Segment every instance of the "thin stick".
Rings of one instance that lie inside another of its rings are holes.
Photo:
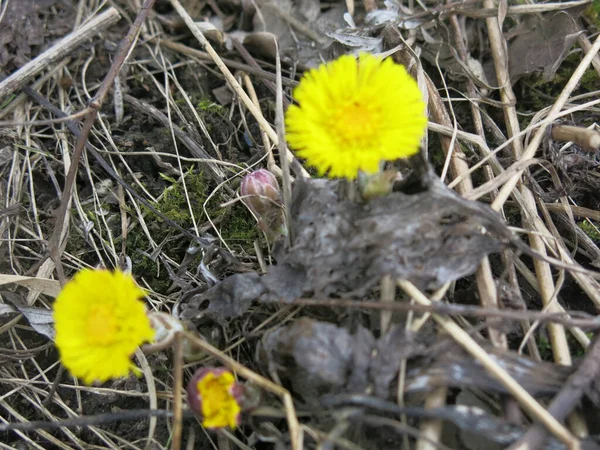
[[[291,210],[291,178],[289,161],[285,154],[286,150],[285,143],[285,124],[283,106],[283,92],[281,78],[281,64],[278,45],[275,37],[273,36],[276,52],[276,106],[275,119],[276,129],[279,140],[278,144],[280,164],[282,171],[282,184],[284,211],[288,231],[287,238],[290,248],[294,242],[293,226],[292,228],[290,218]]]
[[[552,137],[554,140],[566,142],[573,142],[579,146],[584,150],[591,152],[594,152],[600,149],[600,133],[595,130],[581,127],[562,125],[554,125],[552,128]]]
[[[495,362],[493,358],[461,328],[453,320],[433,314],[434,320],[447,331],[449,335],[484,366],[490,374],[496,377],[516,399],[529,414],[533,418],[539,421],[544,425],[560,440],[571,449],[579,449],[579,441],[555,418],[551,415],[518,383],[501,367]],[[418,303],[429,305],[433,303],[421,291],[408,281],[398,280],[399,287]]]
[[[172,5],[184,21],[194,36],[211,57],[232,88],[242,101],[249,111],[268,135],[271,140],[275,145],[279,145],[279,139],[276,132],[266,120],[238,82],[212,46],[204,36],[200,30],[178,0],[169,0]],[[293,161],[293,156],[290,151],[286,148],[286,154],[288,162]],[[310,175],[302,168],[304,177],[310,178]]]
[[[183,375],[183,352],[182,337],[180,333],[176,333],[174,337],[174,360],[173,375],[174,379],[173,388],[173,408],[172,431],[172,445],[171,450],[181,450],[182,428],[182,399],[183,383],[182,379]]]
[[[0,424],[0,432],[24,430],[29,431],[48,429],[52,430],[62,428],[71,428],[104,424],[127,421],[137,421],[152,417],[170,418],[174,414],[170,411],[164,410],[135,409],[137,410],[123,410],[119,412],[104,413],[96,415],[75,417],[58,421],[26,421]]]
[[[193,48],[187,46],[183,44],[174,42],[166,39],[159,39],[154,38],[150,41],[160,43],[160,46],[200,60],[214,63],[213,58],[206,52]],[[225,58],[221,58],[225,65],[233,69],[242,71],[249,74],[275,83],[276,78],[275,74],[262,69],[260,66],[254,66],[247,64],[241,63],[237,61]],[[298,85],[298,81],[286,77],[282,77],[282,83],[286,86],[294,87]],[[234,47],[235,45],[235,38],[234,40]],[[241,56],[244,57],[243,53]]]
[[[571,311],[567,314],[564,310],[554,313],[541,312],[529,310],[524,311],[507,309],[489,308],[467,305],[435,302],[430,305],[405,303],[401,302],[387,303],[387,302],[340,299],[328,299],[298,298],[291,302],[282,298],[281,303],[299,306],[324,306],[332,308],[350,308],[379,310],[400,311],[405,312],[412,311],[420,313],[436,313],[440,315],[459,315],[468,317],[487,318],[497,318],[503,321],[510,320],[518,321],[522,319],[536,320],[542,323],[555,322],[571,327],[579,327],[589,330],[600,330],[600,316],[592,316],[587,313],[579,311]],[[537,282],[531,273],[531,281],[537,289]]]
[[[582,363],[577,369],[568,379],[557,395],[553,399],[548,408],[548,412],[557,418],[563,420],[579,403],[583,395],[598,376],[600,372],[600,338],[597,334]],[[536,424],[520,438],[507,449],[510,450],[521,450],[538,448],[543,442],[546,435],[546,430],[538,424]]]
[[[51,47],[8,77],[0,83],[0,99],[9,95],[22,86],[28,83],[33,77],[46,68],[72,53],[75,49],[91,38],[117,22],[121,17],[116,8],[110,7],[109,9],[91,20],[79,29],[60,40]]]
[[[274,158],[271,143],[265,130],[261,127],[260,133],[263,144],[264,149],[267,155],[267,168],[276,175],[281,177],[282,173],[281,169],[277,165]],[[257,95],[251,80],[249,76],[244,73],[243,76],[244,83],[251,99],[254,104],[258,109],[260,105]]]
[[[600,49],[600,36],[598,36],[590,49],[586,54],[552,107],[548,113],[547,120],[551,119],[557,115],[568,100],[572,92],[575,88],[583,75]],[[512,177],[504,186],[500,191],[497,197],[491,205],[493,209],[498,210],[506,201],[522,176],[523,170],[521,170]],[[533,158],[545,134],[548,124],[548,122],[539,128],[531,141],[523,153],[521,160]]]
[[[50,255],[55,264],[59,281],[64,284],[65,278],[62,266],[60,262],[62,252],[61,248],[62,234],[67,225],[65,221],[72,197],[72,193],[79,164],[84,148],[98,112],[115,78],[118,74],[139,34],[141,27],[149,12],[155,0],[146,0],[128,33],[120,43],[119,50],[109,71],[99,88],[96,95],[90,104],[92,110],[87,117],[72,155],[72,163],[66,178],[61,202],[56,215],[56,225],[48,243]]]

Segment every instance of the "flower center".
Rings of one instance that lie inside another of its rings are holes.
[[[116,318],[113,311],[105,305],[96,305],[91,308],[87,323],[87,334],[90,342],[96,345],[107,345],[114,342],[116,333],[118,330],[118,326]]]
[[[368,105],[355,100],[350,102],[341,109],[339,115],[333,119],[332,128],[339,142],[346,146],[359,147],[363,147],[369,143],[368,147],[373,146],[373,141],[377,139],[379,127],[378,121],[378,114]]]

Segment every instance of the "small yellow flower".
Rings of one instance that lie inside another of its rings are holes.
[[[192,410],[199,414],[202,419],[202,425],[206,428],[213,429],[229,427],[233,429],[240,423],[241,406],[238,400],[243,394],[243,387],[237,383],[233,374],[225,368],[202,368],[197,371],[189,382],[187,390],[188,402]]]
[[[309,71],[303,78],[293,94],[298,104],[289,107],[286,114],[287,140],[293,149],[322,175],[326,173],[331,177],[356,178],[359,170],[368,173],[378,172],[380,161],[407,157],[417,153],[420,141],[426,129],[427,120],[422,96],[417,84],[401,65],[395,64],[390,58],[383,60],[363,52],[358,59],[348,55]]]
[[[104,382],[112,378],[124,377],[131,371],[140,372],[129,359],[139,345],[153,339],[155,333],[146,314],[145,305],[141,300],[145,295],[144,291],[136,285],[132,277],[119,271],[97,270],[84,269],[65,285],[53,304],[56,335],[55,343],[59,351],[62,363],[73,375],[83,380],[87,384],[91,384],[95,381]]]

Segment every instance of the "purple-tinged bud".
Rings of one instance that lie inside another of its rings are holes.
[[[197,370],[187,385],[187,397],[189,406],[202,420],[202,425],[208,429],[229,428],[233,429],[240,424],[242,408],[241,401],[244,396],[245,387],[236,381],[232,372],[225,368],[216,368],[204,367]]]
[[[265,169],[259,169],[248,174],[243,178],[240,187],[240,192],[243,201],[247,206],[257,217],[265,214],[275,207],[279,208],[281,204],[281,193],[277,179],[272,173]]]
[[[280,234],[285,234],[285,229],[283,226],[283,211],[282,206],[281,193],[277,179],[272,173],[265,169],[260,169],[246,175],[242,180],[240,187],[240,194],[243,202],[247,206],[257,219],[260,227],[267,235],[270,240]]]

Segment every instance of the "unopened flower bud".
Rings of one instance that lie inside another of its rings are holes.
[[[243,178],[240,187],[240,192],[243,201],[247,206],[255,215],[260,216],[266,213],[274,207],[281,205],[281,195],[279,185],[274,175],[266,169],[260,169],[250,173]]]
[[[187,389],[188,405],[202,420],[202,425],[209,429],[216,429],[229,427],[233,429],[240,424],[242,408],[241,401],[244,396],[245,387],[236,381],[232,372],[225,368],[211,368],[205,367],[197,370],[188,384]]]
[[[240,187],[240,194],[245,205],[247,206],[257,219],[260,227],[267,235],[269,239],[285,233],[283,226],[283,213],[280,188],[276,178],[272,173],[265,169],[259,169],[245,176],[242,180]]]

